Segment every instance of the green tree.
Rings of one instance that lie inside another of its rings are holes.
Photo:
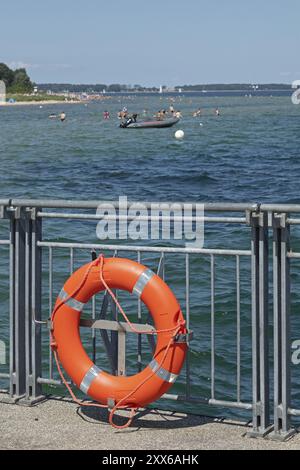
[[[6,64],[2,63],[0,63],[0,80],[2,80],[5,82],[7,89],[11,86],[14,79],[14,73]]]
[[[108,91],[109,92],[121,92],[122,88],[120,84],[111,84],[110,86],[109,84]]]
[[[33,85],[25,69],[23,68],[19,68],[21,69],[16,69],[14,72],[14,76],[13,81],[11,85],[11,87],[9,87],[9,91],[13,93],[31,93],[33,90]]]

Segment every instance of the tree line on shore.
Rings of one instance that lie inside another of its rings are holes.
[[[50,89],[52,93],[62,93],[67,91],[76,93],[101,93],[104,91],[109,93],[114,92],[158,92],[160,88],[154,87],[146,87],[138,84],[132,85],[128,85],[115,83],[110,85],[104,84],[81,84],[59,83],[45,83],[37,85],[40,92],[46,92]],[[291,85],[274,83],[268,84],[263,84],[255,85],[247,83],[223,84],[206,84],[186,85],[177,86],[170,90],[165,86],[161,87],[163,91],[173,91],[177,92],[181,90],[182,92],[197,91],[234,91],[232,90],[249,91],[258,89],[261,90],[287,90],[291,88]],[[5,82],[8,93],[19,93],[21,94],[32,93],[35,84],[31,80],[25,68],[20,68],[13,70],[3,63],[0,63],[0,79]]]
[[[101,93],[104,91],[109,93],[114,92],[133,92],[131,91],[140,92],[148,92],[146,91],[158,92],[160,88],[154,87],[144,87],[140,85],[113,84],[108,85],[106,84],[82,84],[60,83],[45,83],[37,85],[40,91],[46,91],[50,90],[54,93],[66,92],[67,91],[75,93],[90,93],[94,92],[97,93]]]
[[[25,68],[19,68],[15,70],[10,69],[6,64],[0,62],[0,80],[4,81],[8,93],[30,93],[34,90],[34,85],[31,81],[27,73]]]
[[[160,89],[156,87],[147,87],[139,85],[135,85],[113,84],[109,85],[103,84],[82,84],[60,83],[44,83],[38,85],[39,90],[45,92],[49,90],[54,93],[68,92],[79,93],[102,93],[103,91],[108,93],[115,92],[119,93],[136,92],[159,92]],[[250,92],[254,90],[289,90],[292,85],[284,84],[264,84],[254,85],[247,83],[249,84],[210,84],[188,85],[177,86],[171,89],[170,89],[165,86],[162,87],[162,91],[186,92],[197,91],[241,91]]]

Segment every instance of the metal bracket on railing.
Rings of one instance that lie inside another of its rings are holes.
[[[252,217],[254,214],[258,214],[260,213],[260,209],[261,203],[256,203],[250,208],[252,209],[248,209],[245,211],[246,217],[246,223],[249,227],[252,223]]]
[[[275,228],[286,228],[287,226],[287,214],[283,213],[274,213],[273,217],[272,226]]]
[[[248,215],[247,217],[246,215],[247,222],[247,224],[249,220],[249,225],[253,227],[257,227],[266,228],[266,226],[265,213],[257,211],[258,212],[254,212],[250,211]]]
[[[186,333],[183,333],[176,335],[175,340],[176,343],[189,343],[193,338],[193,332],[194,331],[190,330]]]
[[[37,218],[37,212],[38,212],[37,208],[31,207],[26,207],[25,212],[28,218],[30,218],[30,220],[36,220]]]
[[[20,219],[21,218],[22,208],[20,207],[8,206],[6,209],[6,214],[8,214],[8,217],[16,219]]]

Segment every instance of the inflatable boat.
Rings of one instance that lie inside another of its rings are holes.
[[[131,122],[128,124],[125,122],[120,124],[120,127],[125,128],[136,128],[140,129],[147,128],[165,128],[170,127],[176,124],[179,120],[179,118],[168,118],[170,119],[160,120],[145,121],[135,122]]]

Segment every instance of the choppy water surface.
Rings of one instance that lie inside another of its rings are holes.
[[[56,105],[0,108],[0,125],[1,197],[116,200],[120,194],[133,200],[162,201],[282,202],[299,203],[299,180],[300,160],[298,140],[300,107],[291,104],[290,96],[216,96],[199,94],[175,97],[175,107],[181,110],[184,119],[175,128],[152,130],[126,130],[118,128],[117,111],[125,105],[131,112],[142,112],[145,108],[151,113],[170,104],[169,98],[156,96],[113,97],[105,102],[62,106]],[[216,398],[236,399],[236,387],[236,259],[216,258],[216,298],[215,302],[216,350]],[[211,378],[210,373],[210,308],[210,258],[192,254],[190,258],[191,278],[191,316],[195,339],[191,345],[192,392],[195,396],[210,397]],[[251,400],[250,288],[249,259],[243,258],[241,262],[241,318],[242,400]],[[64,241],[96,241],[95,223],[69,222],[45,222],[43,238]],[[207,226],[205,247],[249,248],[249,228],[240,226]],[[170,256],[166,260],[166,279],[185,308],[185,259],[183,255]],[[69,270],[69,251],[54,253],[54,274],[53,297],[57,294]],[[7,250],[1,247],[1,278],[2,322],[7,332]],[[48,317],[48,252],[44,254],[44,317]],[[136,354],[136,339],[128,340],[129,360],[129,372],[135,372]],[[77,250],[74,255],[75,267],[90,260],[90,253]],[[144,255],[142,261],[154,270],[160,257]],[[50,120],[47,115],[63,111],[67,112],[67,121]],[[299,300],[297,293],[298,275],[294,272],[294,308],[296,313]],[[185,131],[185,140],[179,141],[174,140],[174,131],[179,128]],[[99,339],[98,364],[106,369],[101,343]],[[208,409],[198,405],[188,405],[189,410],[208,413]],[[47,339],[44,335],[45,373],[48,373],[47,356]],[[203,110],[201,118],[193,118],[191,113],[199,107]],[[101,115],[106,108],[111,114],[111,119],[105,122]],[[135,311],[129,298],[124,296],[124,304],[130,310]],[[180,382],[174,386],[176,392],[184,393],[184,387]],[[0,235],[6,239],[6,226],[4,222]],[[293,338],[297,339],[297,319],[293,329]],[[213,115],[216,107],[222,112],[220,118]],[[297,368],[294,373],[294,380],[299,383]],[[293,235],[299,238],[299,232],[295,228]],[[0,365],[0,370],[6,370],[6,366]],[[147,350],[146,339],[142,347]],[[150,358],[146,354],[144,364]]]

